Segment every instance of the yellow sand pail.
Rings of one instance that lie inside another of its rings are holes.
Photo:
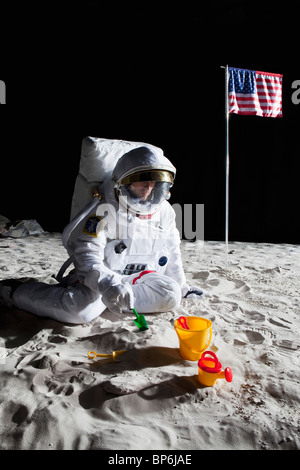
[[[188,360],[193,361],[199,360],[202,353],[210,345],[212,334],[212,323],[210,320],[200,317],[190,316],[186,317],[186,322],[188,329],[184,328],[176,319],[174,327],[179,339],[180,353],[183,358]]]

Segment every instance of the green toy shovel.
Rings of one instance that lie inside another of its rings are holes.
[[[147,322],[144,316],[145,315],[139,315],[133,307],[132,310],[135,314],[137,318],[137,320],[134,320],[134,322],[141,332],[142,331],[147,330],[148,328]]]

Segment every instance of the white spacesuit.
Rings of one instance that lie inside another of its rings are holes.
[[[174,309],[179,306],[182,296],[201,297],[203,291],[187,286],[182,264],[180,250],[180,238],[175,222],[175,213],[168,201],[169,190],[173,183],[176,171],[173,165],[165,156],[157,154],[150,148],[144,146],[129,151],[119,159],[111,175],[101,187],[100,201],[78,226],[76,239],[69,238],[66,245],[76,270],[64,278],[56,286],[38,282],[23,283],[15,289],[12,296],[12,302],[17,308],[25,310],[40,316],[50,317],[63,322],[72,323],[86,323],[100,315],[106,308],[115,313],[129,312],[133,307],[140,313],[161,312]]]

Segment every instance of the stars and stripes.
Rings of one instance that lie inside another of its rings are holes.
[[[229,112],[242,115],[254,115],[266,117],[282,117],[282,74],[277,74],[229,67],[229,87],[228,91],[229,105]]]

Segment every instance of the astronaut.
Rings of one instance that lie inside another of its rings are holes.
[[[175,213],[168,201],[170,189],[174,181],[176,169],[166,157],[145,146],[130,150],[118,160],[111,176],[107,178],[101,188],[99,205],[90,212],[81,223],[79,232],[75,239],[70,237],[67,248],[76,269],[55,285],[35,282],[1,281],[0,286],[0,295],[6,304],[30,312],[39,316],[50,317],[62,322],[77,324],[89,322],[98,316],[107,308],[115,314],[128,313],[134,307],[139,313],[162,312],[176,309],[180,304],[182,297],[202,298],[203,291],[187,284],[183,269],[180,251],[180,238],[175,221]]]

